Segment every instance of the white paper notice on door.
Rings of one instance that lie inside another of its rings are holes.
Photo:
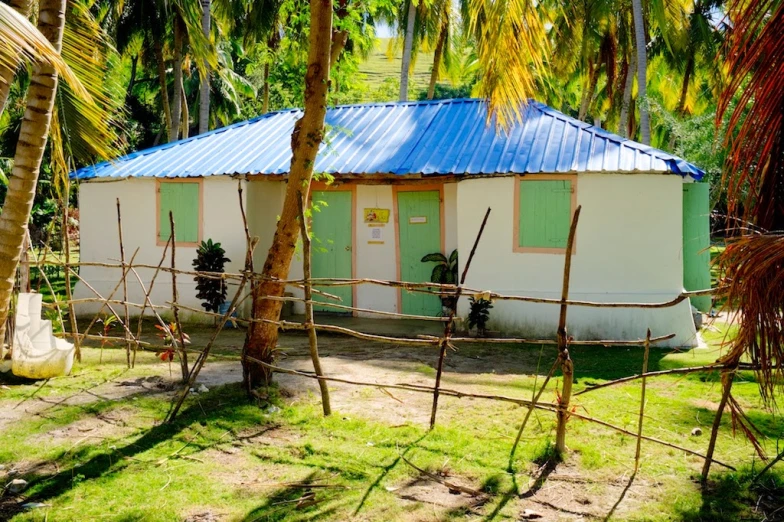
[[[379,227],[374,227],[370,229],[370,239],[373,240],[379,241],[383,239],[383,229]]]
[[[412,216],[410,217],[409,218],[409,224],[426,224],[427,222],[427,217],[425,216]]]

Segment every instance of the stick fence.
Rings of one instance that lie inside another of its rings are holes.
[[[175,261],[175,222],[170,213],[171,235],[164,248],[160,262],[156,265],[135,262],[138,250],[126,259],[120,203],[117,199],[117,216],[120,259],[115,262],[72,261],[67,251],[64,260],[54,255],[45,264],[64,268],[64,273],[79,280],[95,296],[75,298],[68,291],[64,299],[57,298],[51,306],[62,316],[62,307],[70,311],[71,332],[60,335],[72,338],[78,347],[86,340],[115,341],[125,344],[127,367],[134,366],[138,349],[176,354],[181,366],[183,385],[173,402],[166,421],[175,418],[208,358],[215,342],[228,320],[245,325],[260,322],[274,324],[282,330],[299,330],[307,333],[315,374],[283,368],[270,361],[262,361],[249,356],[244,351],[240,359],[244,365],[258,364],[273,372],[317,380],[321,389],[325,416],[331,412],[327,384],[331,382],[384,389],[398,389],[427,394],[433,397],[430,424],[435,427],[440,396],[498,401],[516,404],[526,408],[509,460],[510,469],[524,429],[534,409],[553,413],[558,420],[557,451],[564,452],[567,422],[574,419],[590,422],[634,437],[637,441],[634,468],[639,468],[641,441],[665,445],[731,469],[729,465],[714,459],[711,451],[706,455],[643,434],[646,379],[664,375],[727,370],[720,364],[653,372],[646,370],[650,346],[673,338],[674,334],[664,332],[638,340],[574,340],[568,334],[567,312],[569,307],[658,309],[675,306],[692,297],[709,294],[712,290],[683,292],[663,302],[597,302],[568,299],[571,248],[579,216],[579,207],[572,222],[565,261],[561,299],[510,295],[465,286],[466,277],[491,211],[487,209],[459,281],[454,284],[439,284],[363,278],[312,278],[310,272],[310,243],[304,203],[300,204],[301,231],[304,242],[305,274],[303,278],[274,281],[303,291],[303,296],[259,296],[255,298],[302,303],[307,311],[303,322],[234,316],[251,293],[247,291],[266,279],[254,270],[252,258],[258,239],[250,236],[243,206],[242,213],[247,243],[244,270],[233,273],[206,272],[177,268]],[[472,393],[442,387],[441,382],[448,350],[462,343],[529,345],[552,345],[555,361],[543,382],[529,399]],[[370,342],[438,349],[437,371],[433,387],[399,383],[379,383],[351,380],[326,375],[319,361],[317,335],[324,332],[343,335]],[[520,337],[480,338],[455,336],[457,301],[465,295],[488,300],[526,302],[560,306],[558,329],[554,339],[529,339]],[[640,374],[611,381],[572,393],[571,386],[575,363],[568,352],[571,345],[644,346],[645,362]],[[450,298],[453,305],[446,317],[433,317],[375,310],[346,305],[324,289],[362,285],[373,285]],[[569,407],[569,398],[599,389],[631,382],[642,378],[638,430],[632,432],[602,420],[578,413]],[[312,312],[315,304],[341,311],[406,319],[442,322],[445,328],[440,336],[401,337],[372,334],[346,327],[318,323]],[[180,302],[176,284],[178,276],[217,279],[236,282],[236,290],[225,313],[209,312]],[[188,346],[179,315],[182,310],[216,320],[216,328],[203,350]],[[80,267],[94,267],[119,270],[120,278],[113,290],[104,296],[79,274]],[[167,342],[162,344],[141,341],[143,318],[149,310],[165,333]],[[153,303],[151,297],[156,280],[160,273],[170,274],[172,281],[171,299],[162,305]],[[122,337],[90,333],[106,308],[123,330]],[[564,376],[558,404],[540,404],[541,397],[558,367]],[[75,305],[98,303],[102,306],[82,333],[76,328]],[[131,273],[145,295],[142,303],[129,301],[128,278]],[[135,333],[131,328],[130,309],[140,310]],[[167,324],[159,313],[169,310],[174,316],[174,326]],[[148,287],[140,274],[141,270],[151,271]],[[188,365],[188,351],[197,355],[192,365]],[[42,276],[46,273],[32,252]],[[122,299],[115,297],[122,288]],[[242,189],[240,185],[239,192],[242,206]]]

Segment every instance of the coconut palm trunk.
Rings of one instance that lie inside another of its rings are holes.
[[[637,64],[638,94],[637,99],[639,106],[639,114],[640,140],[643,144],[650,145],[650,128],[647,97],[647,53],[644,20],[642,4],[642,0],[632,0]]]
[[[685,114],[685,109],[689,86],[692,74],[693,75],[695,63],[693,54],[690,54],[686,63],[679,101],[677,106],[676,113],[681,116]]]
[[[208,62],[203,63],[204,72],[204,76],[201,81],[200,88],[199,120],[198,129],[199,134],[206,133],[209,129],[210,97],[210,85],[209,74],[210,72]],[[207,40],[209,40],[210,36],[211,16],[210,12],[211,0],[201,0],[202,10],[202,29]]]
[[[409,71],[411,63],[412,52],[416,14],[416,5],[414,0],[409,0],[409,6],[407,16],[407,20],[406,31],[404,39],[404,47],[401,66],[400,89],[400,101],[408,101],[408,89]]]
[[[0,114],[2,114],[6,105],[12,82],[15,75],[15,70],[4,64],[0,66]],[[32,0],[10,0],[9,5],[23,16],[29,18],[32,6]]]
[[[435,92],[435,87],[439,77],[439,71],[447,38],[449,26],[447,17],[446,21],[443,25],[440,32],[438,41],[434,52],[434,56],[427,96],[427,100],[432,100]]]
[[[181,125],[182,103],[182,71],[183,59],[184,37],[184,25],[179,13],[175,13],[174,26],[174,49],[173,70],[174,76],[172,100],[173,101],[171,115],[171,126],[169,130],[169,142],[177,141]]]
[[[636,64],[637,60],[635,55],[632,56],[628,71],[625,79],[620,112],[618,134],[623,137],[629,137],[629,111],[632,101],[632,91],[634,78],[637,69]]]
[[[285,286],[273,280],[287,278],[299,235],[299,199],[308,195],[314,165],[323,136],[326,112],[330,65],[332,28],[332,0],[310,0],[311,33],[309,40],[308,65],[305,80],[304,114],[295,124],[291,140],[292,158],[284,203],[273,240],[262,270],[265,279],[253,286],[253,318],[262,321],[279,321],[282,302],[264,298],[268,296],[283,296]],[[268,363],[273,361],[278,335],[278,326],[269,322],[253,322],[249,327],[242,355]],[[268,368],[243,357],[244,383],[249,391],[271,381],[271,373]]]
[[[58,82],[58,78],[54,68],[49,65],[37,64],[33,68],[27,95],[27,106],[22,121],[14,158],[14,165],[10,176],[3,211],[0,215],[0,339],[4,339],[4,332],[17,265],[19,261],[36,190],[38,176],[48,137]],[[56,51],[61,51],[65,16],[66,0],[40,0],[37,26],[42,35],[49,40]]]
[[[162,36],[157,33],[154,37],[154,50],[157,64],[157,70],[160,89],[161,105],[164,116],[165,129],[167,137],[170,135],[172,127],[172,115],[169,100],[165,61],[163,53],[163,49]]]

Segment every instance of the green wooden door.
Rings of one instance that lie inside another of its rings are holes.
[[[710,274],[710,210],[709,193],[710,187],[708,183],[683,183],[683,241],[684,287],[688,292],[710,288],[711,283]],[[711,296],[699,296],[690,298],[691,304],[703,312],[709,312],[711,307]]]
[[[348,278],[352,277],[352,193],[348,191],[313,191],[312,196],[313,205],[318,207],[318,211],[314,210],[312,214],[312,277]],[[340,302],[313,294],[314,301],[325,301],[346,306],[353,306],[352,286],[315,287],[325,292],[342,297]],[[314,310],[332,312],[347,312],[333,307],[314,306]]]
[[[402,280],[412,282],[429,282],[434,263],[430,262],[426,263],[421,262],[422,257],[430,253],[441,252],[440,191],[402,191],[398,193],[398,206],[400,270]],[[402,291],[402,313],[435,316],[441,312],[441,302],[437,296],[420,293]]]

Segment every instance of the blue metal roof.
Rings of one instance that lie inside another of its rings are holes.
[[[660,150],[634,142],[567,116],[541,103],[531,101],[524,110],[524,121],[505,132],[486,122],[486,102],[474,98],[420,102],[403,102],[342,106],[329,109],[326,118],[328,133],[315,164],[315,171],[332,174],[461,175],[585,172],[670,172],[701,179],[705,172],[686,161]],[[70,175],[76,179],[143,177],[169,178],[226,175],[287,174],[291,160],[290,139],[295,120],[301,116],[301,110],[288,110],[271,113],[183,140],[136,152],[116,160],[79,169]]]

